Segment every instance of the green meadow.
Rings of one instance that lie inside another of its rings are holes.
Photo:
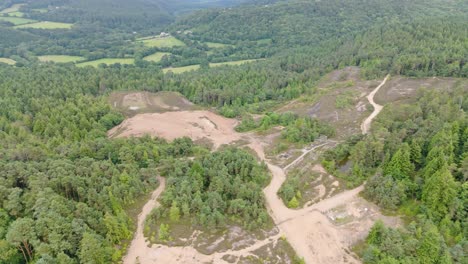
[[[3,14],[15,12],[19,11],[20,7],[24,5],[25,4],[15,4],[10,7],[0,11],[0,14]]]
[[[228,65],[229,66],[233,66],[254,62],[259,60],[257,59],[251,59],[249,60],[245,60],[233,61],[217,63],[209,63],[210,67],[216,67]]]
[[[4,63],[6,64],[13,65],[17,62],[13,60],[8,58],[0,58],[0,63]]]
[[[80,67],[91,66],[96,67],[101,64],[103,64],[110,65],[119,63],[122,64],[134,64],[134,59],[132,58],[105,58],[96,60],[92,61],[89,61],[81,63],[76,64],[76,66]]]
[[[26,28],[45,29],[70,29],[73,25],[74,24],[66,23],[54,22],[46,21],[42,21],[40,22],[27,24],[15,26],[15,28]]]
[[[185,43],[181,41],[176,38],[171,36],[172,37],[168,37],[160,38],[161,37],[145,38],[137,39],[137,41],[142,42],[145,46],[150,47],[156,47],[161,48],[168,47],[181,46],[185,46]]]
[[[46,55],[42,56],[38,56],[39,61],[44,62],[50,62],[63,63],[76,62],[85,60],[85,58],[80,56],[76,56],[60,55]]]
[[[191,65],[189,66],[169,68],[164,68],[163,71],[165,73],[171,72],[177,74],[190,71],[198,70],[200,67],[200,65]]]
[[[24,15],[24,13],[23,12],[15,11],[17,12],[12,12],[8,13],[8,16],[13,17],[23,17]]]
[[[11,16],[11,17],[0,16],[0,21],[4,21],[9,22],[13,24],[18,27],[21,26],[32,23],[37,22],[36,20],[29,19],[18,17]]]
[[[205,44],[210,48],[223,48],[229,46],[229,45],[221,43],[210,42],[206,42],[203,44]]]
[[[155,53],[150,55],[143,58],[143,60],[155,62],[160,62],[164,56],[168,56],[172,53],[162,52],[157,52]]]

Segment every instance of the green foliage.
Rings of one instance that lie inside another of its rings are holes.
[[[299,203],[295,196],[288,202],[288,207],[291,208],[297,208],[299,205]]]
[[[261,131],[265,131],[275,126],[281,126],[285,127],[282,133],[283,138],[292,143],[311,143],[321,135],[324,135],[330,137],[336,133],[332,127],[325,123],[309,117],[300,117],[295,114],[290,112],[280,113],[271,113],[271,112],[264,115],[259,122],[255,122],[251,116],[247,116],[243,117],[241,124],[235,128],[237,131],[242,132],[257,129]]]
[[[236,221],[248,228],[264,227],[269,220],[265,207],[262,189],[269,181],[266,165],[260,164],[249,154],[242,150],[234,148],[227,148],[220,151],[206,154],[192,161],[184,161],[176,160],[167,165],[163,173],[167,177],[166,190],[162,196],[160,209],[151,216],[148,224],[155,223],[158,219],[167,217],[172,221],[178,221],[180,217],[189,218],[192,222],[206,227],[221,228],[227,220]],[[182,204],[182,216],[180,210]]]
[[[366,241],[367,246],[362,256],[365,263],[462,263],[467,260],[460,251],[466,244],[466,210],[467,206],[466,191],[466,181],[460,172],[467,149],[467,143],[464,132],[468,125],[466,111],[468,107],[461,104],[459,100],[467,100],[466,86],[449,91],[423,91],[416,102],[409,106],[401,105],[399,110],[391,109],[383,112],[379,120],[375,124],[374,137],[366,137],[364,141],[373,141],[380,137],[383,148],[377,145],[379,153],[388,153],[378,162],[372,161],[373,157],[358,157],[364,166],[383,167],[383,173],[378,173],[367,181],[363,195],[385,208],[398,210],[417,222],[399,230],[384,228],[380,222],[372,229]],[[371,153],[376,149],[371,149],[367,151]],[[359,143],[353,147],[359,147]]]
[[[94,264],[101,264],[110,263],[112,255],[113,249],[107,244],[103,238],[96,234],[90,233],[84,233],[80,244],[80,248],[79,255],[81,263]]]
[[[456,198],[457,192],[457,184],[454,179],[450,172],[447,168],[443,168],[432,175],[427,179],[423,188],[422,195],[422,200],[425,204],[429,210],[429,216],[433,217],[434,219],[439,221],[449,213],[453,211],[454,207],[454,203]]]
[[[169,216],[170,220],[176,222],[180,220],[180,210],[178,206],[176,201],[175,200],[172,204],[172,205],[169,212]]]
[[[161,223],[158,232],[158,236],[159,240],[164,241],[168,241],[172,240],[171,236],[170,235],[170,228],[168,224],[165,224]]]

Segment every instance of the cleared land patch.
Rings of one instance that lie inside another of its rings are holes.
[[[23,17],[24,15],[24,13],[17,11],[13,12],[8,13],[8,16],[13,17]]]
[[[4,14],[8,13],[15,12],[19,11],[20,8],[26,4],[15,4],[10,7],[5,9],[4,9],[0,11],[0,14]]]
[[[96,60],[93,61],[89,61],[81,63],[76,64],[76,66],[81,67],[90,66],[97,67],[101,64],[111,65],[113,64],[117,64],[117,63],[129,65],[130,64],[134,64],[134,59],[132,58],[105,58]]]
[[[125,137],[149,135],[164,138],[168,140],[173,140],[181,137],[188,136],[194,140],[200,140],[206,138],[212,141],[215,147],[225,143],[232,142],[240,139],[240,135],[233,130],[238,121],[231,119],[225,118],[209,111],[185,111],[145,114],[139,114],[131,118],[127,119],[120,125],[110,130],[107,134],[111,137]]]
[[[150,37],[137,39],[138,42],[142,42],[145,46],[150,47],[157,47],[162,48],[166,47],[168,48],[176,46],[185,46],[185,43],[181,41],[174,37],[170,36],[171,37]]]
[[[38,56],[39,61],[44,62],[54,62],[61,63],[76,62],[85,60],[85,58],[80,56],[76,56],[60,55],[46,55],[42,56]]]
[[[69,23],[65,23],[46,21],[41,21],[41,22],[26,24],[15,26],[15,28],[25,28],[44,29],[69,29],[74,25]]]
[[[200,65],[189,65],[191,66],[178,67],[164,68],[163,71],[165,73],[171,72],[177,74],[186,72],[191,71],[198,70],[200,67]]]
[[[162,52],[157,52],[155,53],[150,55],[143,58],[143,60],[155,62],[160,62],[164,56],[170,56],[171,54],[172,53]]]
[[[284,112],[291,111],[302,116],[307,115],[328,123],[334,127],[338,132],[338,138],[345,138],[351,135],[361,133],[360,124],[371,112],[371,107],[366,97],[372,90],[380,84],[381,80],[364,81],[359,78],[359,68],[355,67],[348,67],[343,69],[334,71],[324,77],[317,86],[317,90],[314,94],[314,97],[309,100],[306,98],[299,99],[282,107],[277,111]]]
[[[205,44],[210,48],[223,48],[231,45],[220,43],[210,42],[206,42],[203,44]]]
[[[259,61],[258,59],[250,59],[248,60],[230,61],[229,62],[211,63],[209,64],[211,68],[212,67],[225,66],[225,65],[232,66],[242,65],[242,64],[254,62]]]
[[[37,22],[36,20],[28,19],[19,17],[11,16],[10,17],[0,16],[0,21],[10,22],[11,23],[15,25],[15,27],[19,27],[36,22]]]
[[[16,64],[16,61],[13,60],[8,58],[0,58],[0,63],[3,63],[7,64],[12,65]]]
[[[178,92],[160,92],[156,93],[144,92],[115,92],[110,95],[109,100],[110,104],[115,108],[127,116],[132,116],[139,113],[161,113],[169,111],[183,111],[196,109],[196,106]]]
[[[416,98],[417,93],[419,89],[452,89],[460,85],[468,87],[468,80],[464,79],[448,78],[440,78],[436,77],[428,78],[410,78],[399,76],[392,76],[387,82],[387,84],[380,89],[376,94],[374,99],[376,103],[384,105],[384,104],[410,100]]]

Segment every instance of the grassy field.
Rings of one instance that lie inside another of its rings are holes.
[[[134,59],[132,58],[104,58],[98,60],[90,61],[76,64],[76,66],[80,67],[91,66],[96,67],[101,64],[103,64],[110,65],[119,63],[122,64],[134,64]]]
[[[33,11],[41,13],[45,13],[48,12],[48,9],[44,8],[41,8],[37,9],[32,9]]]
[[[179,40],[174,37],[167,37],[163,38],[157,37],[153,37],[155,38],[145,38],[137,39],[137,41],[142,42],[145,46],[150,47],[155,47],[162,48],[167,47],[182,46],[186,46],[184,45],[186,44]]]
[[[11,13],[11,12],[15,12],[19,11],[20,7],[24,5],[25,4],[16,4],[12,5],[12,6],[1,11],[0,10],[0,14]]]
[[[176,74],[177,74],[190,71],[197,70],[200,68],[200,65],[192,65],[188,66],[180,67],[171,68],[167,68],[163,69],[164,74],[165,73],[172,72]]]
[[[13,65],[17,62],[13,60],[8,58],[0,58],[0,63],[5,63],[11,65]]]
[[[206,42],[203,44],[205,44],[210,48],[223,48],[227,46],[229,46],[229,45],[221,43],[210,42]]]
[[[164,56],[168,56],[172,53],[162,52],[157,52],[155,53],[150,55],[143,58],[144,60],[148,61],[157,62],[161,61]]]
[[[40,22],[15,26],[15,28],[26,28],[45,29],[70,29],[73,25],[74,24],[65,23],[53,22],[47,21],[44,21]]]
[[[17,11],[16,12],[12,12],[8,13],[8,16],[13,17],[23,17],[24,15],[24,13]]]
[[[0,20],[2,21],[6,21],[12,23],[16,26],[20,26],[32,23],[37,22],[37,21],[30,19],[23,18],[19,17],[6,17],[0,16]]]
[[[245,63],[249,63],[254,62],[259,60],[255,59],[251,59],[249,60],[232,61],[228,62],[214,63],[210,63],[210,67],[215,67],[227,65],[232,66],[240,65]]]
[[[80,56],[76,56],[60,55],[47,55],[43,56],[38,56],[39,61],[44,62],[54,62],[61,63],[76,62],[85,60],[85,58]]]

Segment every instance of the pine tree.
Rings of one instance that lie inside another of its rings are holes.
[[[448,214],[449,214],[454,205],[455,200],[457,193],[457,184],[446,166],[435,173],[427,179],[425,184],[423,188],[422,199],[425,205],[429,209],[429,213],[435,220],[440,220]]]

